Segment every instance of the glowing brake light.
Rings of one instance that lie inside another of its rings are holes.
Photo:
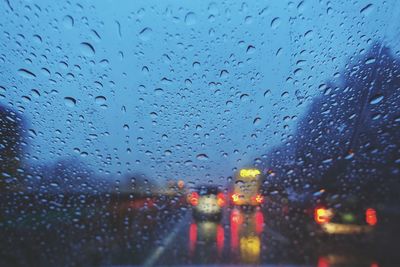
[[[329,223],[333,214],[331,210],[323,208],[316,208],[314,214],[314,220],[319,224]]]
[[[199,196],[197,192],[192,192],[189,196],[189,201],[191,205],[196,206],[198,205]]]
[[[264,197],[262,195],[258,194],[257,194],[255,198],[255,199],[258,204],[262,204],[264,201]]]
[[[377,219],[376,210],[372,208],[368,208],[366,211],[365,216],[366,216],[365,219],[367,223],[368,224],[372,226],[376,225],[377,221]]]
[[[217,198],[217,202],[218,206],[223,207],[225,204],[225,198],[224,194],[220,192],[219,194],[218,192]]]
[[[232,198],[232,200],[236,205],[239,201],[239,194],[235,193],[234,193],[231,198]]]

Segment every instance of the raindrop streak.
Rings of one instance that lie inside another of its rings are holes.
[[[119,37],[122,38],[121,27],[120,23],[118,22],[120,21],[116,21],[118,32]]]
[[[64,97],[64,102],[67,107],[75,107],[76,103],[76,100],[74,98],[70,97]]]
[[[18,70],[19,75],[20,75],[25,78],[31,79],[35,79],[36,77],[36,75],[32,72],[26,69],[25,69],[22,68]]]
[[[82,42],[81,45],[81,50],[82,54],[86,56],[90,56],[90,57],[95,55],[95,50],[93,46],[89,43],[85,42]]]

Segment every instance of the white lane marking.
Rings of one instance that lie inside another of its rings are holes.
[[[187,222],[189,218],[187,218],[191,215],[189,211],[174,228],[164,239],[161,243],[162,245],[158,246],[150,256],[144,261],[143,266],[153,266],[163,254],[168,246],[170,245],[177,235],[180,229],[182,228],[183,224]]]
[[[264,228],[265,232],[269,232],[271,236],[271,237],[281,242],[286,244],[290,243],[288,238],[287,238],[278,232],[269,227],[270,226],[264,225]]]

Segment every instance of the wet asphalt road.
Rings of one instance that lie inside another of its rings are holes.
[[[326,267],[331,266],[389,266],[382,257],[382,251],[377,249],[373,239],[363,239],[356,237],[327,238],[313,237],[304,238],[304,235],[298,235],[284,227],[278,227],[273,223],[274,217],[270,215],[264,210],[245,211],[234,208],[226,208],[223,213],[223,217],[221,221],[209,220],[196,220],[192,217],[190,209],[168,233],[161,242],[152,252],[143,263],[148,266],[157,265],[235,265],[308,266]]]
[[[398,224],[394,223],[386,224],[383,219],[375,237],[366,239],[358,237],[327,238],[310,235],[303,226],[304,222],[290,213],[282,214],[266,207],[246,211],[227,207],[223,209],[222,219],[218,221],[208,220],[195,221],[191,210],[181,198],[163,196],[140,199],[128,199],[120,197],[108,197],[102,196],[98,198],[81,195],[61,198],[53,196],[46,196],[30,198],[25,196],[18,201],[22,204],[18,209],[5,206],[7,199],[2,199],[3,203],[0,225],[0,235],[2,239],[0,246],[0,266],[121,266],[194,265],[232,265],[311,266],[323,267],[340,266],[400,266],[399,252],[397,252]]]

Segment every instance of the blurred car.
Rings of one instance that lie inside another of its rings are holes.
[[[220,256],[224,248],[225,231],[223,225],[218,222],[207,220],[202,220],[200,221],[191,223],[189,229],[189,255],[192,257],[200,257],[204,258],[204,255],[200,255],[203,250],[209,252],[209,255]],[[198,252],[199,254],[195,253]]]
[[[193,217],[198,220],[212,220],[210,219],[220,220],[222,216],[222,207],[225,206],[226,202],[225,196],[223,192],[216,186],[202,185],[191,190],[188,196],[188,201],[193,208]]]
[[[261,175],[260,170],[256,169],[242,169],[235,175],[235,179],[232,192],[231,199],[231,203],[235,206],[257,206],[261,205],[264,201],[264,196],[260,193]]]
[[[313,210],[308,209],[308,214],[311,215],[313,221],[312,225],[315,230],[316,227],[315,233],[321,235],[358,235],[362,234],[364,235],[373,233],[378,223],[378,216],[377,211],[373,206],[369,205],[356,196],[354,195],[343,195],[324,192],[322,189],[321,195],[318,195],[313,206]]]

